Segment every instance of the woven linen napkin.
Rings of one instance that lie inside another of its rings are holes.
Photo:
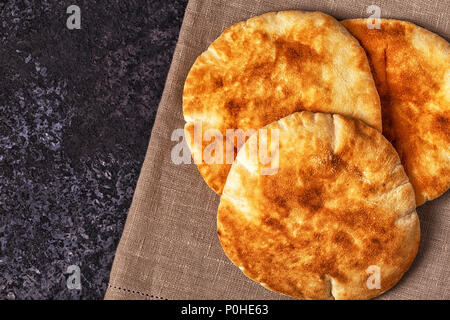
[[[224,1],[206,0],[191,0],[187,7],[179,38],[151,136],[150,142],[121,240],[117,250],[105,299],[287,299],[287,297],[272,292],[246,278],[226,257],[219,243],[216,228],[216,212],[220,197],[209,189],[194,164],[174,164],[171,160],[171,149],[179,142],[171,140],[172,131],[184,126],[182,110],[182,90],[187,73],[195,60],[224,29],[237,22],[265,12],[294,9],[325,12],[338,19],[368,17],[367,7],[372,4],[381,7],[381,17],[408,20],[439,34],[448,40],[450,36],[450,1],[418,0],[403,1],[345,0],[315,1],[231,0]],[[450,299],[450,192],[418,208],[421,225],[422,237],[418,255],[411,268],[393,289],[382,295],[379,299]]]

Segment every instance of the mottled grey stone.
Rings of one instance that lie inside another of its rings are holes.
[[[152,126],[172,56],[187,1],[136,1],[130,0],[88,1],[10,1],[0,1],[0,299],[101,299],[105,291],[114,255],[123,227],[145,153]],[[71,3],[81,7],[82,30],[67,30],[66,25],[66,9]],[[68,290],[66,269],[71,265],[80,265],[82,290]]]

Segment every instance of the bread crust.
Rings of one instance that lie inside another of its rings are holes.
[[[342,25],[333,18],[320,12],[284,11],[270,12],[238,23],[225,30],[194,63],[186,79],[183,92],[183,111],[186,122],[185,132],[189,146],[194,149],[193,142],[194,122],[199,121],[203,124],[203,132],[211,128],[220,130],[224,137],[226,129],[257,129],[297,111],[305,110],[337,113],[357,118],[381,131],[381,113],[379,99],[364,50]],[[208,164],[201,162],[198,167],[207,184],[217,193],[221,193],[231,164]],[[202,151],[206,148],[209,142],[203,142]]]
[[[419,221],[415,208],[414,192],[394,148],[378,131],[357,120],[341,116],[307,111],[293,114],[265,127],[279,130],[279,169],[275,175],[262,175],[260,170],[263,166],[258,159],[251,156],[249,145],[262,138],[256,134],[251,137],[240,151],[230,171],[218,209],[217,222],[219,239],[226,254],[248,277],[269,289],[295,298],[318,299],[367,299],[380,295],[396,284],[411,264],[417,252],[420,235]],[[380,267],[380,289],[369,289],[366,284],[370,275],[366,272],[370,266]]]
[[[383,123],[383,133],[397,150],[415,191],[417,207],[418,206],[443,194],[450,186],[450,46],[447,41],[435,34],[409,22],[390,19],[380,19],[380,29],[368,29],[365,19],[342,20],[343,25],[358,39],[367,53],[378,91],[381,99]]]

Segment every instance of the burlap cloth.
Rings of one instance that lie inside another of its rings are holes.
[[[367,6],[374,4],[380,6],[382,16],[408,20],[439,34],[448,40],[450,36],[450,1],[418,0],[375,1],[371,0],[315,1],[233,0],[225,1],[203,0],[191,0],[187,7],[179,38],[151,136],[150,142],[121,240],[116,254],[105,299],[286,299],[286,297],[272,292],[246,278],[226,257],[219,243],[216,230],[216,211],[220,198],[206,186],[194,164],[174,165],[171,160],[170,151],[177,142],[170,141],[173,129],[184,127],[182,111],[182,91],[185,78],[196,57],[226,28],[234,23],[265,12],[294,9],[323,11],[339,19],[370,16],[366,11]],[[379,298],[384,299],[450,299],[450,192],[418,208],[421,224],[422,238],[418,255],[412,267],[395,287]]]

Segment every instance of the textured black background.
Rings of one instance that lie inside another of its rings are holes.
[[[0,0],[0,299],[101,299],[105,292],[111,266],[143,160],[155,115],[178,35],[187,0],[163,1],[104,0],[98,1],[81,0],[69,1],[26,1]],[[81,267],[82,291],[66,289],[67,267],[73,264]],[[67,8],[71,3],[81,7],[81,30],[66,29]]]

